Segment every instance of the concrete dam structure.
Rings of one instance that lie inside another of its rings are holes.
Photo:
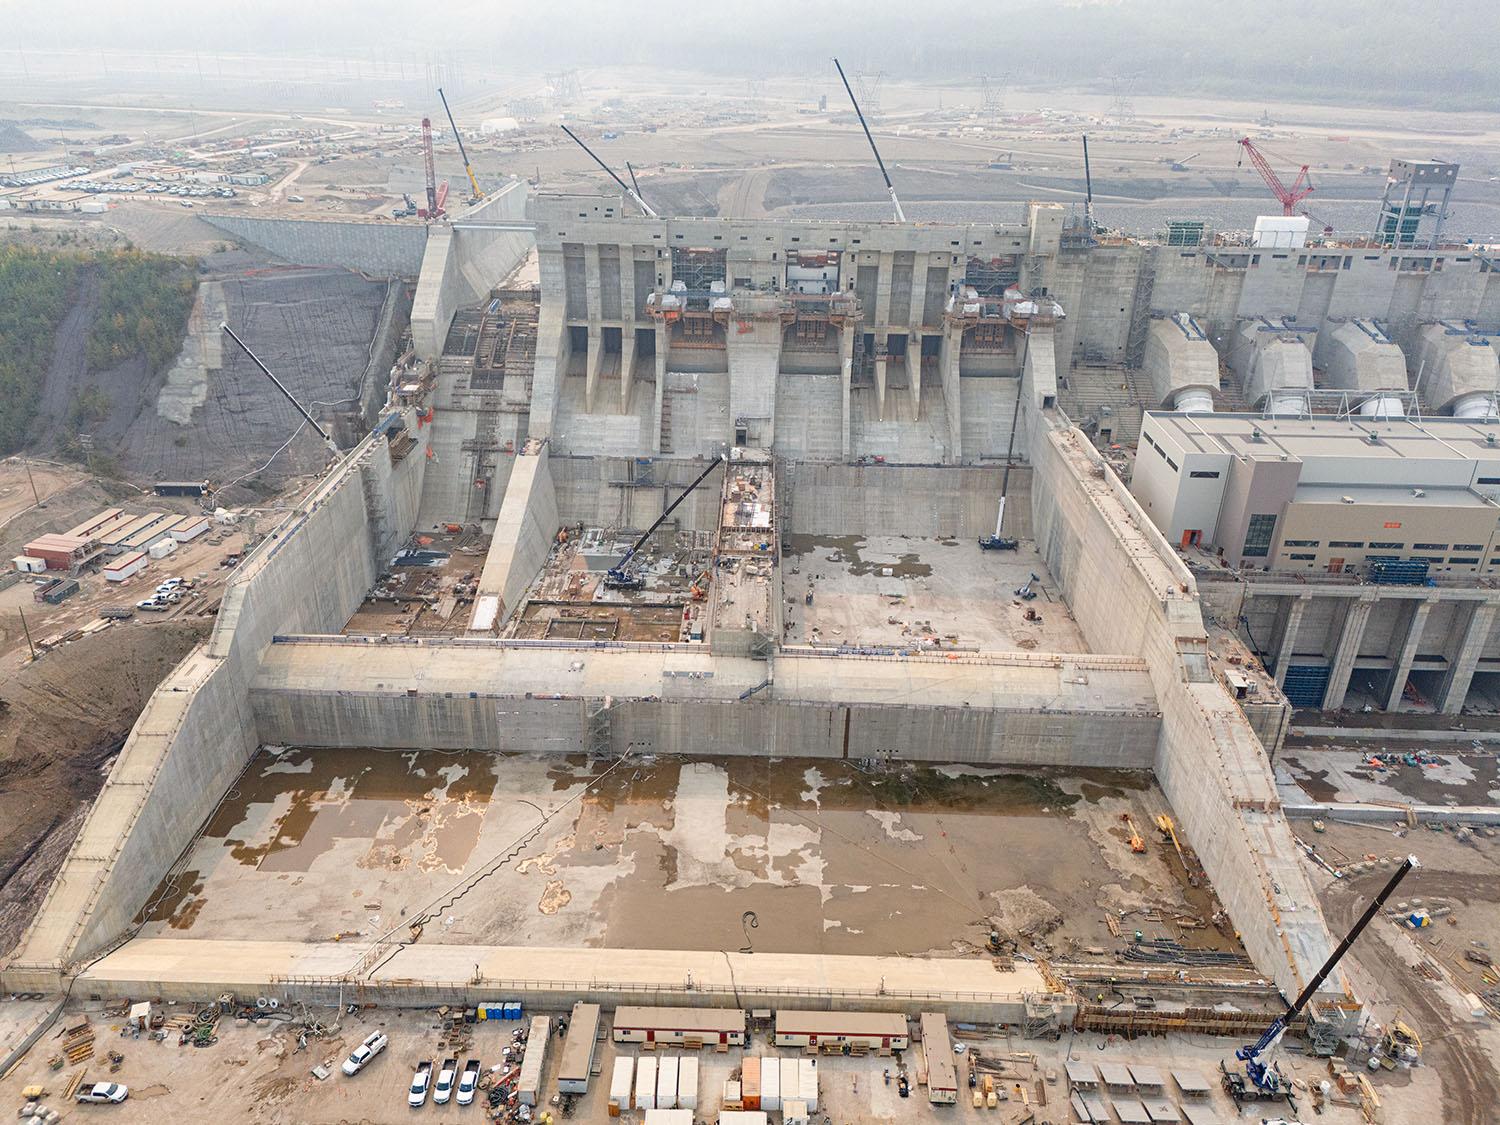
[[[84,967],[91,992],[123,995],[147,980],[159,994],[204,999],[235,986],[310,997],[377,985],[393,1003],[464,997],[500,962],[518,994],[552,996],[557,977],[524,977],[542,952],[492,940],[481,924],[443,936],[427,906],[345,943],[226,929],[209,938],[151,929],[161,889],[183,873],[221,799],[270,746],[332,756],[345,750],[539,758],[556,777],[516,788],[544,818],[513,833],[528,842],[567,802],[547,796],[565,769],[695,758],[705,778],[726,763],[787,758],[868,771],[1102,769],[1150,771],[1253,969],[1288,994],[1301,990],[1333,945],[1281,808],[1269,763],[1291,713],[1277,682],[1343,587],[1294,589],[1237,573],[1206,582],[1186,551],[1206,534],[1192,498],[1144,502],[1088,437],[1119,408],[1170,411],[1187,428],[1250,406],[1263,418],[1314,415],[1329,391],[1384,418],[1399,405],[1479,419],[1496,394],[1493,351],[1474,340],[1500,317],[1500,284],[1478,254],[1335,248],[1260,249],[1208,234],[1193,247],[1081,231],[1058,205],[1032,204],[1013,226],[637,218],[617,196],[536,196],[518,185],[425,234],[412,327],[422,378],[395,388],[382,419],[236,571],[212,638],[167,679],[144,711],[43,908],[3,972],[6,988],[60,989]],[[969,1018],[1022,1019],[1072,1002],[1026,963],[976,985],[972,959],[849,957],[839,971]],[[660,950],[613,942],[589,953],[584,993],[704,1003],[719,978],[694,992]],[[1362,591],[1332,644],[1335,679],[1354,668],[1386,611],[1409,615],[1398,658],[1421,665],[1411,633],[1448,614],[1448,588],[1423,588],[1427,614]],[[288,224],[240,233],[294,257],[413,261],[411,247],[358,248],[358,223],[336,233]],[[1444,689],[1459,705],[1494,629],[1493,592],[1472,590],[1455,662],[1476,661]],[[1229,690],[1230,650],[1270,637],[1284,652],[1253,701]],[[1312,1011],[1320,1026],[1346,1030],[1359,1004],[1333,980]],[[823,965],[809,949],[787,955],[782,977],[818,999]],[[506,289],[501,282],[534,249],[541,285]],[[1176,456],[1141,444],[1165,491],[1179,475]],[[1246,641],[1205,619],[1279,621]],[[495,868],[457,861],[450,898]],[[773,982],[741,966],[740,997],[773,995]],[[1099,390],[1095,417],[1073,419],[1061,405]],[[977,538],[1017,538],[1014,552],[982,550]],[[1141,375],[1126,404],[1103,395]]]

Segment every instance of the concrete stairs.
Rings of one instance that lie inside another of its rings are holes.
[[[1232,371],[1221,367],[1220,376],[1220,386],[1213,396],[1216,413],[1248,413],[1251,409],[1244,396],[1238,380]]]
[[[1130,444],[1138,440],[1143,407],[1151,405],[1150,392],[1139,372],[1120,366],[1112,365],[1107,367],[1075,366],[1068,372],[1066,389],[1059,387],[1060,405],[1072,421],[1082,427],[1093,421],[1100,430],[1109,429],[1112,442]]]

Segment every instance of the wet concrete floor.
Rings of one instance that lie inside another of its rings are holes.
[[[1159,841],[1151,819],[1167,805],[1148,773],[1027,771],[999,768],[886,766],[866,771],[853,761],[631,758],[617,764],[537,755],[411,753],[342,749],[259,754],[147,915],[149,930],[163,935],[364,941],[427,908],[467,874],[490,873],[425,928],[423,941],[880,954],[977,952],[993,927],[1024,951],[1083,956],[1121,946],[1104,919],[1112,912],[1120,929],[1216,949],[1232,945],[1207,923],[1217,906],[1208,888],[1189,886],[1175,853]],[[1123,813],[1151,840],[1145,855],[1132,854]]]

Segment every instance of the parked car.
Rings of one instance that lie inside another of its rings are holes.
[[[80,1089],[76,1095],[77,1102],[85,1103],[118,1104],[126,1100],[128,1093],[128,1087],[122,1084],[104,1082],[93,1084]]]
[[[346,1076],[354,1076],[389,1044],[386,1034],[377,1031],[368,1035],[343,1063],[341,1069]]]
[[[167,612],[170,607],[168,603],[153,597],[153,598],[141,601],[136,604],[136,608],[149,612]]]
[[[426,1103],[431,1084],[432,1074],[432,1064],[430,1060],[425,1060],[417,1064],[409,1091],[408,1105],[417,1109]]]
[[[457,1087],[456,1098],[457,1104],[462,1106],[471,1104],[475,1096],[478,1081],[481,1070],[480,1060],[471,1058],[466,1061]]]
[[[433,1100],[435,1104],[445,1104],[450,1100],[458,1074],[458,1060],[454,1058],[446,1058],[442,1063],[433,1093]]]

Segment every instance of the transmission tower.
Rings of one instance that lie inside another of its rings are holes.
[[[991,121],[997,121],[1003,116],[1005,107],[1005,88],[1002,80],[986,75],[981,77],[981,104],[980,111],[982,118]]]
[[[859,104],[867,119],[875,119],[881,115],[880,96],[880,88],[886,76],[885,71],[862,71],[855,74],[855,82],[858,88]]]
[[[1121,123],[1129,123],[1135,119],[1135,109],[1132,95],[1135,78],[1128,76],[1113,76],[1111,80],[1113,98],[1106,115]]]
[[[581,83],[577,70],[569,70],[546,75],[546,81],[551,91],[552,100],[556,106],[561,106],[581,99],[582,94]]]

